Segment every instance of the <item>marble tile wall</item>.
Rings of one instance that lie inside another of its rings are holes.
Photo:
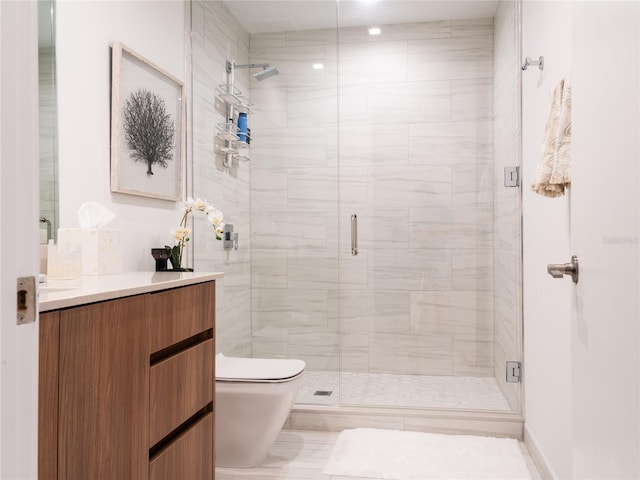
[[[365,27],[250,35],[250,62],[276,64],[281,74],[259,83],[251,79],[251,97],[257,107],[249,122],[254,136],[251,166],[251,305],[253,354],[276,357],[298,356],[306,361],[310,370],[379,373],[479,376],[494,376],[494,280],[493,49],[493,19],[475,19],[387,26],[379,37],[368,36]],[[359,256],[350,255],[350,215],[359,215]],[[313,63],[323,63],[324,70],[313,70]]]
[[[495,171],[494,214],[495,342],[495,377],[512,409],[519,410],[521,403],[521,384],[505,383],[505,361],[522,359],[522,306],[521,291],[522,285],[520,189],[504,187],[501,181],[504,167],[521,165],[520,138],[521,123],[520,110],[520,76],[519,17],[518,2],[500,1],[495,15],[494,68],[494,129]]]
[[[215,125],[225,121],[225,105],[215,98],[215,88],[226,81],[226,60],[234,60],[239,64],[246,64],[249,60],[249,35],[231,14],[222,1],[193,1],[191,2],[192,94],[192,117],[193,133],[191,146],[193,162],[191,177],[193,196],[203,198],[219,206],[225,215],[225,222],[234,224],[234,231],[239,233],[239,250],[223,250],[221,242],[216,241],[210,226],[204,218],[195,218],[193,242],[194,268],[199,271],[225,271],[225,277],[217,282],[216,343],[217,351],[228,355],[251,356],[251,304],[249,300],[251,293],[250,190],[250,169],[248,164],[235,162],[228,168],[223,166],[223,158],[219,150],[223,144],[213,137]],[[249,71],[239,69],[236,73],[236,86],[247,94],[249,90]]]

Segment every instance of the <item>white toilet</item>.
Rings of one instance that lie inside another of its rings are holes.
[[[263,359],[227,357],[220,353],[216,355],[215,435],[216,466],[229,467],[255,467],[265,460],[293,405],[296,395],[302,384],[305,362],[300,360],[280,359]]]

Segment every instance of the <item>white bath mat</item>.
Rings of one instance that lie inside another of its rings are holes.
[[[339,435],[328,462],[323,471],[327,475],[337,475],[363,477],[379,479],[416,480],[439,479],[506,479],[511,480],[531,478],[527,465],[516,440],[486,437],[434,434],[404,431],[359,428],[344,431]]]

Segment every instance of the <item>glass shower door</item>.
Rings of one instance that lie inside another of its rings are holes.
[[[504,383],[503,342],[518,343],[518,333],[503,330],[497,320],[504,312],[504,297],[495,291],[505,287],[495,281],[519,283],[517,264],[502,264],[509,255],[497,259],[494,250],[510,242],[517,248],[510,222],[519,219],[517,196],[504,196],[494,143],[494,18],[431,21],[430,2],[393,2],[394,9],[411,8],[415,22],[385,25],[386,9],[368,12],[359,2],[340,3],[338,36],[340,248],[341,405],[350,405],[507,411],[519,407],[507,397],[512,388]],[[517,305],[519,292],[515,289],[506,301]],[[512,42],[515,31],[499,32]],[[509,231],[497,227],[496,219],[509,226]],[[357,236],[357,255],[353,244]]]

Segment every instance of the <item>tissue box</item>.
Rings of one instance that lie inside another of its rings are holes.
[[[122,229],[103,229],[62,228],[58,230],[58,244],[62,244],[67,242],[81,245],[82,255],[82,275],[98,275],[120,273],[123,269],[123,254]]]

